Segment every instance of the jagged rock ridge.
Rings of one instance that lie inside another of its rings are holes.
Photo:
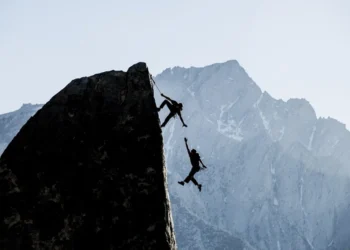
[[[166,176],[163,154],[163,144],[160,126],[148,70],[145,63],[138,63],[129,68],[127,72],[111,71],[73,80],[30,118],[7,147],[0,159],[0,235],[1,249],[151,249],[176,249],[176,245],[168,196]]]
[[[235,60],[202,67],[181,68],[177,67],[166,69],[154,79],[163,93],[184,104],[183,118],[188,127],[184,130],[179,119],[172,119],[163,130],[170,191],[170,196],[173,206],[186,208],[174,212],[175,232],[181,231],[177,239],[183,245],[194,244],[185,236],[194,231],[204,231],[201,225],[195,224],[196,229],[181,223],[188,211],[208,224],[250,243],[256,249],[266,250],[295,249],[301,250],[316,249],[345,249],[350,246],[350,231],[345,222],[350,220],[350,169],[348,165],[350,158],[350,134],[342,123],[330,118],[317,118],[314,109],[305,99],[291,99],[286,102],[272,98],[267,92],[263,92]],[[186,135],[190,146],[196,148],[208,168],[204,171],[197,174],[197,181],[203,185],[201,193],[192,184],[182,187],[177,182],[185,177],[190,169],[190,165],[183,140]],[[168,113],[163,110],[160,114],[161,121]],[[155,95],[158,104],[164,99],[159,95]],[[223,245],[215,246],[224,249]]]

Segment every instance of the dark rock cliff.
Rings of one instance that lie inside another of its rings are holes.
[[[110,71],[74,80],[58,93],[33,116],[27,122],[7,147],[0,159],[0,249],[176,249],[163,154],[163,140],[148,70],[145,63],[138,63],[129,68],[127,72],[117,71]]]

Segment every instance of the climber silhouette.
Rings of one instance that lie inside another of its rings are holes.
[[[166,104],[170,111],[170,112],[168,116],[165,119],[161,126],[162,127],[164,127],[173,116],[175,119],[175,115],[178,114],[183,124],[183,126],[187,127],[187,125],[185,124],[181,115],[181,111],[183,106],[182,103],[179,103],[171,99],[163,94],[160,95],[164,97],[168,100],[164,100],[160,106],[157,110],[159,112]]]
[[[187,143],[187,139],[186,137],[184,138],[186,146],[190,159],[192,167],[192,168],[189,174],[185,179],[184,181],[179,181],[178,183],[182,185],[183,185],[191,180],[198,188],[200,192],[201,190],[202,185],[198,183],[194,176],[197,172],[201,170],[199,163],[201,163],[204,168],[207,168],[203,163],[200,158],[199,154],[197,153],[195,149],[193,149],[190,151],[188,146]]]

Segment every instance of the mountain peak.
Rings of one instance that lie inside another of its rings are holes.
[[[29,110],[41,107],[44,105],[41,104],[37,104],[27,103],[23,103],[19,110]]]
[[[226,66],[233,67],[238,67],[243,69],[242,67],[237,60],[233,59],[225,61],[224,62],[214,63],[202,66],[192,66],[186,67],[178,66],[168,67],[159,74],[156,76],[159,76],[165,74],[173,74],[176,72],[182,72],[188,70],[203,70],[208,68],[217,67],[224,67],[222,66],[228,67]]]
[[[226,61],[213,64],[211,65],[224,65],[237,66],[242,67],[237,60],[233,59],[228,60]]]
[[[245,70],[238,62],[238,61],[233,59],[223,62],[215,63],[200,67],[196,66],[187,67],[187,68],[178,66],[172,67],[167,68],[155,77],[156,80],[161,80],[181,82],[195,82],[199,84],[210,79],[216,82],[221,82],[228,81],[238,83],[243,86],[240,87],[248,86],[252,87],[252,85],[256,86],[260,92],[260,89],[255,83]],[[234,82],[233,79],[237,79]]]
[[[294,110],[294,111],[311,118],[312,119],[317,119],[316,113],[309,101],[304,98],[290,98],[286,103],[290,109],[290,110]]]

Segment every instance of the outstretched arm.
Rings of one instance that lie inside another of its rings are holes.
[[[162,96],[172,102],[173,102],[173,100],[163,94],[160,95]]]
[[[185,143],[187,150],[187,151],[190,156],[190,151],[188,146],[187,143],[187,139],[185,136],[184,141],[185,139]]]
[[[207,168],[203,163],[201,159],[199,159],[200,162],[204,168]]]
[[[187,127],[187,125],[185,124],[181,115],[181,112],[178,112],[178,114],[180,118],[181,122],[182,120],[183,126]]]

